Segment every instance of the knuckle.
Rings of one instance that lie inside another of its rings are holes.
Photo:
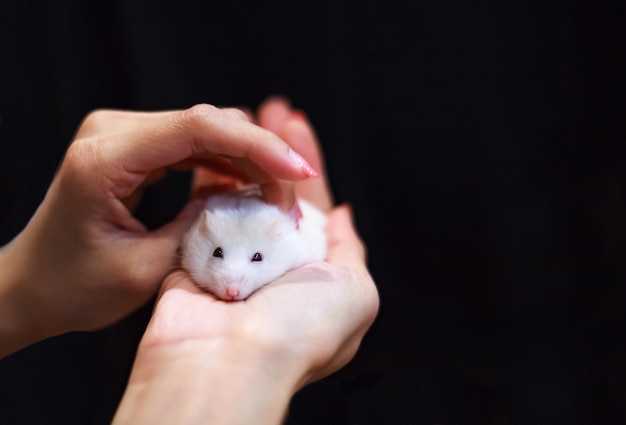
[[[204,120],[208,117],[214,116],[219,113],[220,110],[216,106],[204,103],[195,105],[187,109],[182,112],[182,121],[189,122],[193,123],[199,121]]]
[[[98,144],[96,140],[92,138],[86,138],[74,141],[68,148],[63,161],[63,166],[67,168],[75,170],[75,169],[90,168],[93,164],[98,154]]]
[[[77,140],[68,147],[63,160],[60,166],[57,178],[59,182],[65,189],[68,195],[83,197],[90,193],[94,193],[99,186],[100,178],[100,172],[102,167],[97,140],[90,138]]]
[[[114,113],[112,110],[104,109],[95,109],[86,115],[80,128],[81,133],[85,131],[94,132],[106,127],[110,122],[113,119]]]
[[[86,119],[89,120],[94,120],[97,122],[101,120],[107,119],[112,115],[112,111],[108,109],[99,108],[93,110],[89,112]]]

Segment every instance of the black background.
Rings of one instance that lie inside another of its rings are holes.
[[[355,360],[342,371],[301,391],[293,400],[287,424],[626,424],[626,168],[626,26],[624,2],[410,0],[305,2],[96,1],[55,1],[1,0],[0,13],[0,244],[6,243],[22,229],[44,195],[72,135],[86,113],[100,107],[152,110],[187,107],[199,102],[254,107],[269,94],[284,94],[309,115],[322,142],[336,199],[353,204],[359,229],[368,246],[370,269],[380,289],[381,311]],[[135,347],[151,310],[148,305],[121,323],[98,332],[69,334],[34,345],[0,362],[0,422],[8,424],[105,424],[110,420],[125,384]],[[152,227],[170,218],[184,201],[189,176],[173,175],[149,193],[138,214]]]

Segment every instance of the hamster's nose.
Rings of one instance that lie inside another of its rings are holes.
[[[226,295],[234,299],[238,297],[240,292],[239,290],[235,288],[230,287],[226,289]]]

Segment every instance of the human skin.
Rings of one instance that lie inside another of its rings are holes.
[[[149,113],[103,110],[88,115],[78,130],[41,204],[23,231],[0,250],[0,358],[40,340],[71,331],[98,329],[114,323],[145,303],[157,293],[160,284],[175,265],[176,251],[182,236],[195,218],[202,204],[193,197],[176,218],[159,229],[150,231],[132,215],[146,186],[164,176],[169,169],[199,169],[198,176],[220,171],[222,176],[244,176],[261,185],[265,199],[288,211],[293,205],[293,188],[290,181],[307,179],[316,175],[315,171],[281,139],[272,132],[250,122],[246,114],[238,109],[222,109],[209,105],[197,105],[186,110]]]
[[[362,247],[352,227],[348,208],[340,207],[331,211],[329,220],[330,252],[327,262],[312,264],[290,272],[241,302],[223,302],[200,290],[183,270],[175,272],[166,279],[152,318],[140,344],[129,382],[113,424],[280,424],[291,398],[298,389],[339,369],[353,358],[365,333],[374,319],[378,306],[378,298],[371,278],[363,266]]]
[[[352,359],[378,311],[378,293],[365,264],[365,248],[354,228],[349,207],[334,207],[323,169],[321,155],[313,130],[303,114],[293,110],[284,99],[272,98],[262,105],[256,118],[241,111],[201,105],[182,111],[147,113],[102,110],[88,116],[79,129],[40,207],[24,230],[0,252],[0,358],[36,341],[70,331],[99,329],[118,320],[149,300],[160,289],[153,314],[140,344],[127,388],[113,423],[172,423],[278,423],[284,416],[291,396],[302,386],[336,371]],[[329,253],[327,259],[290,272],[263,288],[243,303],[225,303],[199,289],[184,271],[175,269],[176,250],[185,231],[197,217],[205,194],[242,180],[259,183],[266,201],[292,212],[295,195],[308,199],[329,214],[328,227]],[[173,221],[151,232],[132,215],[144,188],[173,168],[194,171],[189,203]]]
[[[328,212],[329,253],[325,262],[311,264],[289,272],[241,302],[224,302],[199,289],[184,270],[173,271],[164,282],[151,320],[141,341],[127,388],[113,424],[277,424],[284,418],[290,399],[298,389],[339,369],[353,358],[365,333],[375,318],[378,308],[377,291],[365,264],[365,248],[353,226],[350,209],[345,206],[333,208],[327,181],[323,178],[304,181],[295,184],[296,193]],[[277,133],[295,149],[300,150],[317,170],[323,170],[320,153],[311,127],[301,114],[292,111],[283,99],[271,99],[259,109],[259,123]],[[205,178],[199,185],[210,185],[210,178]]]

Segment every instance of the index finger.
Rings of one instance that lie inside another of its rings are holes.
[[[280,97],[270,97],[260,105],[258,114],[260,125],[276,133],[294,149],[303,155],[319,174],[320,178],[297,182],[296,191],[298,195],[308,200],[325,212],[329,211],[333,204],[331,191],[324,168],[323,158],[320,144],[312,126],[303,113],[293,109],[287,99]]]
[[[161,116],[159,120],[152,121],[147,125],[125,131],[121,137],[112,138],[100,147],[106,152],[103,157],[114,170],[136,176],[183,161],[188,158],[222,155],[233,158],[246,158],[274,178],[293,181],[306,179],[317,174],[309,164],[286,143],[273,133],[210,105],[202,104],[183,111],[175,111]],[[132,192],[136,187],[135,179],[130,179],[125,187],[118,188],[122,192]],[[117,176],[116,181],[125,182]]]

